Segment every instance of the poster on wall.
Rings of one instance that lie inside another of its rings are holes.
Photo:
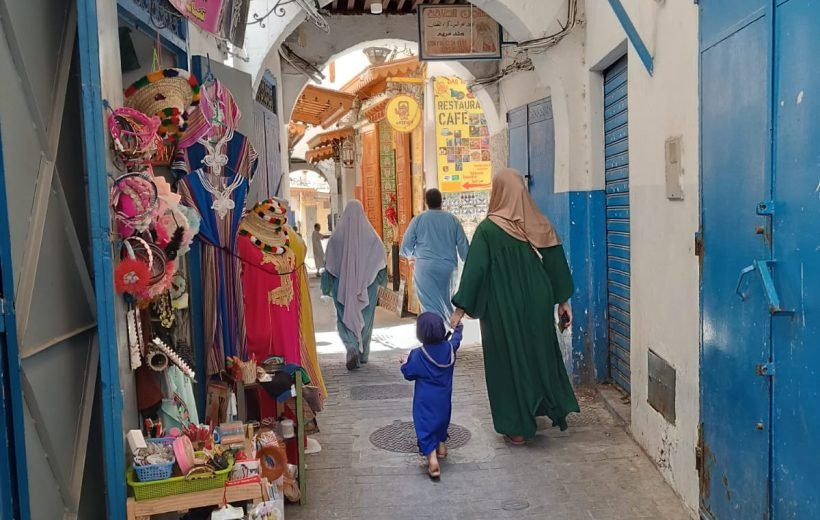
[[[462,79],[454,77],[437,77],[433,79],[435,107],[438,181],[439,188],[443,193],[485,191],[490,189],[492,164],[491,160],[489,131],[485,114],[474,94],[468,91],[466,84]]]
[[[469,4],[444,6],[434,5],[418,5],[419,29],[419,57],[421,61],[444,60],[501,60],[501,26],[483,11]]]

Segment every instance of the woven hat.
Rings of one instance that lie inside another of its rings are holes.
[[[125,105],[146,114],[159,116],[161,124],[157,132],[165,143],[175,143],[187,129],[190,111],[199,105],[201,93],[200,88],[195,77],[185,70],[172,68],[156,70],[141,78],[125,90]]]

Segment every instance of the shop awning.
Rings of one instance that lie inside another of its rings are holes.
[[[299,96],[293,109],[291,121],[320,126],[327,128],[349,112],[355,98],[353,94],[324,88],[313,85],[307,85]]]
[[[363,115],[372,123],[377,123],[381,121],[385,118],[386,112],[386,108],[391,98],[387,97],[362,111]]]
[[[342,140],[353,136],[354,132],[352,127],[346,127],[337,129],[321,133],[316,135],[309,140],[308,143],[309,148],[314,149],[331,143],[335,140]]]
[[[389,78],[408,76],[419,71],[421,64],[417,57],[412,56],[378,65],[369,67],[341,88],[343,92],[354,94],[361,98],[367,98],[382,92],[386,87],[386,83]]]
[[[307,151],[305,158],[308,163],[315,164],[323,160],[332,158],[334,154],[332,145],[326,145]]]

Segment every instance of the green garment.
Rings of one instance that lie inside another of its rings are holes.
[[[495,431],[504,435],[531,438],[536,434],[536,416],[547,416],[563,430],[567,428],[566,418],[569,413],[581,411],[567,375],[555,328],[554,309],[556,304],[566,302],[573,292],[573,284],[562,245],[539,249],[543,262],[528,243],[513,238],[491,221],[486,219],[477,227],[464,268],[459,289],[452,302],[470,316],[480,320],[486,380]]]
[[[321,291],[323,295],[332,297],[336,309],[337,325],[337,330],[347,351],[347,360],[354,360],[357,368],[369,361],[370,345],[376,309],[378,302],[378,289],[387,283],[387,269],[382,269],[377,275],[375,280],[367,288],[368,304],[363,311],[364,326],[362,332],[362,345],[360,345],[356,337],[350,329],[343,323],[342,318],[344,314],[344,305],[337,298],[339,280],[325,269],[322,273],[321,280]]]

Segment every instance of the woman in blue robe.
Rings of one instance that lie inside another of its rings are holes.
[[[446,443],[451,418],[453,382],[456,353],[461,343],[463,326],[459,325],[451,336],[446,332],[444,322],[438,314],[427,312],[420,315],[417,321],[417,338],[423,345],[412,350],[400,368],[406,380],[415,381],[413,408],[413,418],[420,451],[428,460],[428,475],[437,479],[440,475],[440,467],[438,459],[447,457]]]

